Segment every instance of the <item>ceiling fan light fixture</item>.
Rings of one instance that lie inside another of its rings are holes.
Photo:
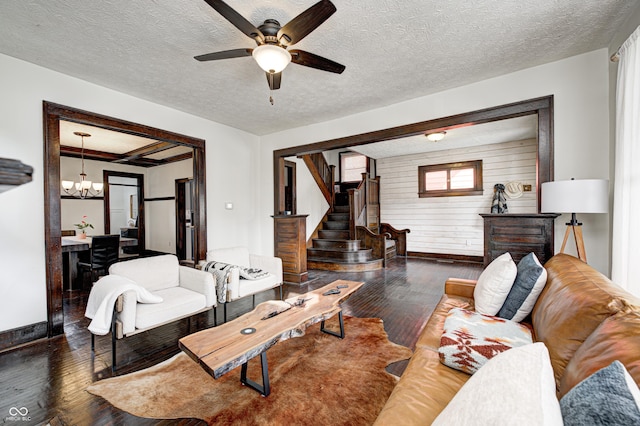
[[[279,46],[272,44],[264,44],[253,49],[252,56],[261,68],[265,71],[272,74],[282,72],[290,62],[292,58],[290,53],[285,49]]]
[[[433,142],[437,142],[441,140],[445,137],[446,133],[445,131],[440,131],[442,132],[438,132],[426,134],[426,136],[428,140]]]

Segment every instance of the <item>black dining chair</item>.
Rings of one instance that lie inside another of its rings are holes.
[[[120,235],[104,235],[102,236],[93,236],[90,251],[90,257],[88,262],[78,262],[78,267],[82,274],[82,283],[84,288],[84,282],[85,273],[89,272],[91,275],[91,283],[95,282],[98,278],[101,271],[106,275],[110,266],[118,261],[119,253]]]

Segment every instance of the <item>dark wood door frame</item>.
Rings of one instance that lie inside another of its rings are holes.
[[[103,170],[104,196],[104,211],[105,233],[106,234],[120,233],[120,229],[115,231],[110,229],[110,193],[109,176],[116,176],[136,179],[138,191],[137,193],[138,197],[138,218],[137,223],[138,233],[137,237],[138,241],[138,253],[143,253],[146,247],[145,236],[146,235],[145,228],[144,190],[144,176],[141,174],[115,171]]]
[[[297,214],[297,174],[296,167],[297,163],[293,161],[284,160],[284,173],[289,175],[289,190],[291,194],[291,205],[290,214],[295,215]],[[282,210],[286,210],[286,207]]]
[[[277,150],[273,151],[274,189],[274,215],[279,213],[284,202],[283,167],[284,158],[289,157],[351,147],[376,142],[391,140],[428,133],[453,129],[466,126],[537,114],[538,120],[538,133],[536,179],[537,197],[537,211],[540,212],[540,183],[553,180],[554,157],[553,134],[553,95],[543,97],[431,120],[375,131]]]
[[[43,100],[44,164],[44,202],[47,303],[47,333],[50,338],[64,333],[64,324],[62,282],[61,221],[60,198],[60,120],[89,125],[189,147],[193,148],[194,198],[194,221],[197,228],[195,239],[195,254],[197,259],[206,259],[206,233],[205,140],[191,137],[144,125],[49,102]]]
[[[186,184],[192,181],[190,178],[175,179],[175,197],[176,219],[176,253],[179,260],[186,260],[186,211]]]

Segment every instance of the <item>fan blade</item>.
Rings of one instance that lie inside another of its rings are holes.
[[[341,74],[345,70],[345,66],[338,63],[314,54],[300,50],[291,50],[290,53],[292,57],[292,62],[301,65],[325,71]]]
[[[281,81],[282,73],[276,73],[272,74],[267,72],[266,75],[269,86],[271,90],[275,90],[279,89],[281,85]]]
[[[294,18],[277,32],[277,37],[280,43],[286,46],[292,45],[300,41],[324,22],[336,11],[336,8],[330,0],[321,0]]]
[[[258,44],[263,44],[265,40],[263,33],[241,15],[223,1],[221,0],[204,0],[226,19],[246,35],[251,38],[255,39]]]
[[[194,59],[201,61],[207,61],[225,59],[235,58],[240,57],[251,56],[253,49],[234,49],[230,50],[217,52],[195,56]]]

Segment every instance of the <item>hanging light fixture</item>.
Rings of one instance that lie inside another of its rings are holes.
[[[67,180],[62,180],[61,184],[64,191],[69,195],[83,199],[96,196],[102,193],[103,187],[103,183],[94,182],[87,180],[87,176],[84,170],[84,137],[91,137],[90,134],[82,132],[74,132],[74,134],[81,137],[82,144],[81,153],[81,166],[80,181],[77,183]],[[76,190],[73,190],[74,186]]]

